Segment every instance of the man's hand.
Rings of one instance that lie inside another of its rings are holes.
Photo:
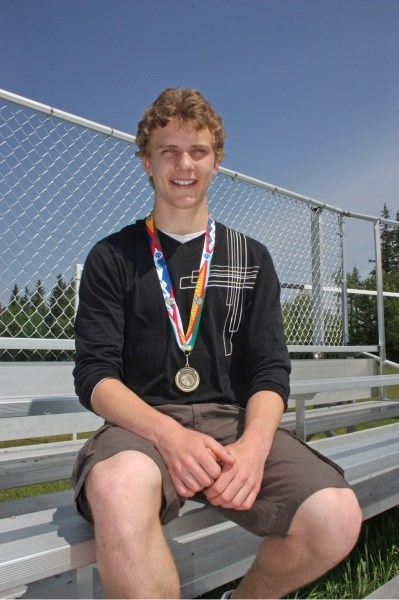
[[[265,463],[269,454],[275,433],[280,421],[283,410],[283,401],[279,395],[270,391],[261,391],[256,393],[249,399],[246,410],[244,432],[240,439],[226,448],[236,459],[234,464],[225,462],[220,477],[203,492],[212,505],[239,510],[249,510],[253,505],[259,492],[263,476]]]
[[[220,476],[223,468],[234,465],[235,458],[228,450],[208,435],[187,429],[179,425],[174,430],[172,435],[166,440],[162,440],[157,447],[166,463],[173,483],[178,494],[183,497],[191,497],[205,488],[210,488]]]
[[[262,480],[266,458],[265,453],[253,444],[246,441],[239,441],[226,447],[237,460],[233,463],[224,463],[220,477],[210,486],[203,493],[212,505],[239,510],[248,510],[252,507],[259,492]]]

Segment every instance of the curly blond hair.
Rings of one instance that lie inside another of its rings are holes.
[[[149,144],[151,133],[155,128],[166,126],[171,120],[188,121],[192,122],[197,130],[208,128],[211,134],[213,142],[213,149],[218,160],[222,159],[224,155],[223,148],[225,135],[221,117],[217,115],[210,103],[205,99],[199,91],[195,89],[173,88],[166,88],[158,97],[145,111],[142,119],[138,124],[136,140],[139,150],[135,151],[136,156],[143,157],[149,156]]]

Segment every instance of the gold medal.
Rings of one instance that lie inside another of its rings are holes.
[[[184,333],[179,309],[175,297],[165,258],[161,246],[152,214],[146,217],[145,223],[155,267],[160,283],[169,319],[179,347],[186,357],[186,365],[175,374],[175,385],[183,392],[188,393],[194,391],[199,386],[200,380],[199,373],[193,368],[189,366],[188,357],[193,350],[201,318],[214,248],[216,227],[213,219],[209,217],[206,229],[203,250],[194,292],[187,331]]]
[[[176,373],[175,380],[176,385],[181,391],[186,392],[190,392],[195,390],[198,386],[200,381],[200,377],[198,372],[193,368],[187,365],[182,368]]]

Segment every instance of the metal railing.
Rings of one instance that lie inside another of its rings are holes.
[[[152,205],[152,189],[135,153],[135,137],[4,91],[0,91],[0,228],[1,242],[0,265],[0,346],[3,359],[19,357],[32,358],[31,348],[37,348],[35,358],[67,358],[73,355],[73,318],[76,311],[78,276],[77,266],[83,263],[89,250],[97,240],[147,214]],[[272,255],[282,286],[282,306],[288,343],[292,349],[330,346],[340,348],[349,344],[348,335],[345,236],[345,217],[369,220],[374,228],[379,328],[379,339],[374,342],[379,346],[381,359],[385,360],[383,300],[379,233],[382,222],[398,226],[396,222],[349,212],[221,167],[211,186],[208,201],[214,218],[265,243]]]

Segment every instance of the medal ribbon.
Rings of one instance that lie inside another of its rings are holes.
[[[145,223],[155,267],[160,283],[168,316],[178,344],[181,350],[187,354],[191,352],[194,346],[197,335],[204,303],[205,294],[209,276],[215,241],[215,223],[213,219],[209,217],[205,235],[204,245],[190,313],[189,323],[186,333],[184,333],[179,309],[175,297],[172,284],[152,214],[146,217]]]

